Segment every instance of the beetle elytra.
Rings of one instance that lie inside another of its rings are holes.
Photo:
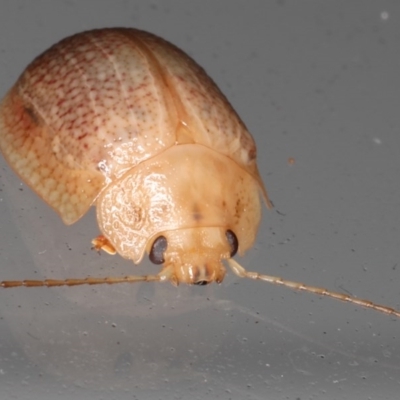
[[[200,285],[222,281],[225,274],[224,259],[238,276],[261,280],[350,302],[400,317],[396,310],[342,294],[244,270],[232,257],[237,253],[242,254],[253,246],[261,217],[261,196],[268,208],[273,208],[257,169],[255,141],[225,97],[201,67],[182,51],[168,42],[152,34],[134,29],[116,28],[88,31],[66,38],[35,59],[26,69],[0,103],[0,148],[7,161],[22,179],[57,212],[66,224],[72,224],[84,215],[91,206],[95,205],[101,235],[93,241],[95,248],[118,254],[138,264],[147,252],[153,263],[163,265],[159,275],[36,281],[2,281],[1,287],[29,286],[52,286],[147,281],[167,281]]]

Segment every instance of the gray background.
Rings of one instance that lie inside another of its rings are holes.
[[[214,1],[0,1],[0,94],[4,94],[28,63],[39,53],[69,34],[96,27],[113,26],[134,26],[154,32],[183,48],[205,68],[229,98],[258,143],[260,171],[277,209],[265,214],[255,246],[241,261],[246,268],[337,290],[400,308],[399,284],[400,164],[399,152],[400,105],[399,77],[400,9],[399,1]],[[193,287],[152,284],[49,289],[17,289],[0,291],[0,399],[204,399],[397,399],[400,387],[399,320],[351,305],[257,282],[242,280],[229,273],[221,286]],[[0,165],[0,279],[118,275],[158,271],[146,261],[139,268],[120,258],[90,251],[90,241],[98,232],[93,211],[69,228],[13,174],[1,158]],[[288,166],[288,157],[295,157],[295,165]]]

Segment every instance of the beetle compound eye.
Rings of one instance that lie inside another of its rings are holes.
[[[151,250],[149,254],[149,258],[151,262],[158,265],[164,263],[164,253],[166,250],[168,246],[167,239],[163,236],[159,236],[154,242],[152,246]]]
[[[234,232],[230,230],[227,230],[226,232],[226,236],[231,249],[230,256],[232,257],[237,253],[239,244],[238,241],[238,240]]]

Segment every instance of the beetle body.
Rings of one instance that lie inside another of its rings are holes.
[[[236,251],[227,239],[228,231],[234,233],[241,254],[253,245],[261,215],[259,193],[271,206],[257,169],[255,143],[245,126],[216,85],[190,57],[173,45],[158,37],[140,30],[119,28],[89,31],[66,38],[35,59],[27,68],[3,100],[0,107],[0,149],[19,176],[52,207],[67,224],[72,224],[84,215],[91,205],[96,205],[98,222],[105,239],[94,241],[97,247],[115,251],[139,264],[145,252],[151,253],[155,240],[162,235],[166,240],[160,259],[164,264],[164,278],[174,282],[203,283],[222,280],[225,272],[220,260],[228,258]]]
[[[46,51],[30,64],[0,104],[0,150],[18,175],[58,213],[66,224],[72,224],[84,215],[91,205],[95,205],[101,235],[92,242],[96,247],[139,263],[147,251],[152,262],[164,266],[158,275],[94,278],[0,281],[2,288],[76,285],[169,280],[173,283],[204,284],[223,281],[225,269],[221,261],[226,260],[236,275],[329,297],[400,317],[400,311],[341,293],[246,270],[232,258],[238,250],[241,255],[253,245],[261,216],[260,193],[268,208],[272,206],[257,169],[255,143],[245,126],[224,96],[202,68],[177,47],[154,35],[135,29],[118,28],[88,31],[66,38]]]

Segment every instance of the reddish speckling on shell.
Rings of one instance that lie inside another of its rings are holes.
[[[232,258],[238,250],[241,255],[253,245],[261,216],[260,193],[268,207],[272,206],[257,170],[255,141],[227,100],[203,69],[177,47],[154,35],[140,30],[119,28],[94,30],[66,38],[35,59],[27,68],[0,104],[0,148],[5,158],[22,179],[59,213],[65,223],[72,224],[85,214],[91,205],[95,205],[101,235],[93,241],[95,248],[118,254],[139,263],[146,251],[153,262],[164,266],[158,275],[35,281],[1,281],[0,287],[34,286],[52,286],[169,280],[173,283],[204,284],[223,281],[225,269],[221,261],[226,260],[237,276],[265,281],[346,301],[400,317],[400,312],[368,301],[275,277],[247,271]]]
[[[175,46],[149,33],[133,29],[102,29],[81,33],[63,40],[35,59],[28,67],[0,104],[0,148],[12,167],[45,201],[57,211],[66,224],[70,224],[79,219],[91,205],[96,205],[99,225],[103,237],[95,241],[96,247],[114,251],[138,264],[146,250],[150,252],[154,240],[161,235],[167,237],[168,247],[165,252],[165,270],[169,264],[169,280],[190,282],[222,280],[224,272],[221,260],[230,257],[231,250],[226,238],[226,231],[236,232],[241,254],[253,245],[261,215],[259,193],[263,195],[267,205],[271,206],[257,169],[255,142],[224,96],[202,68]]]
[[[37,58],[26,70],[2,103],[2,132],[0,146],[14,168],[61,216],[66,223],[73,223],[84,214],[104,187],[105,181],[114,180],[127,170],[177,144],[184,143],[201,144],[230,157],[250,173],[262,185],[255,165],[255,143],[225,98],[201,68],[182,52],[167,42],[148,33],[131,29],[105,29],[78,34],[62,41]]]

